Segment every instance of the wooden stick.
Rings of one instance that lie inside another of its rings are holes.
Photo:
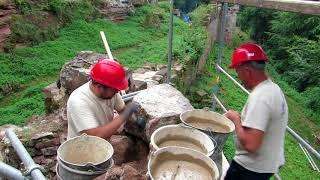
[[[175,172],[173,174],[172,178],[170,179],[175,180],[176,177],[180,168],[180,165],[178,165]]]
[[[105,35],[103,31],[100,31],[100,34],[103,41],[104,46],[107,52],[108,56],[109,59],[114,60],[114,59],[111,53],[107,40]]]

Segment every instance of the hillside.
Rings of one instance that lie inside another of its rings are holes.
[[[93,51],[101,53],[105,53],[98,31],[104,31],[114,56],[119,59],[121,63],[130,68],[136,69],[146,63],[152,63],[167,64],[167,50],[168,10],[168,3],[160,3],[159,7],[147,5],[140,8],[127,20],[117,24],[104,19],[99,19],[89,22],[79,20],[72,23],[60,30],[58,38],[32,47],[20,48],[9,54],[0,53],[0,88],[2,93],[0,99],[0,124],[12,124],[21,125],[32,116],[44,115],[44,108],[42,90],[45,86],[57,80],[60,69],[64,63],[70,61],[79,51]],[[195,82],[186,94],[196,108],[211,107],[210,96],[206,97],[206,101],[201,101],[195,90],[202,89],[210,95],[217,76],[220,77],[221,94],[219,96],[227,107],[240,111],[247,96],[242,92],[229,80],[222,74],[218,75],[213,67],[209,62],[208,68]],[[206,35],[203,27],[190,26],[175,17],[174,30],[173,55],[174,62],[181,62],[196,61],[203,51]],[[271,75],[280,85],[286,93],[290,110],[289,126],[307,139],[316,147],[320,147],[315,141],[314,134],[320,132],[320,127],[313,122],[320,122],[319,118],[311,122],[308,111],[301,102],[302,96],[286,84],[278,74],[270,67]],[[286,146],[286,155],[287,163],[280,173],[283,179],[316,179],[320,176],[312,170],[301,150],[293,138],[287,133]],[[229,160],[233,155],[234,149],[231,137],[224,149]],[[212,7],[208,6],[201,6],[197,12],[202,13],[198,22],[203,25],[204,17]],[[225,48],[223,61],[225,67],[229,60],[233,49]],[[216,59],[217,53],[212,53],[210,59]],[[235,75],[234,71],[229,73]]]

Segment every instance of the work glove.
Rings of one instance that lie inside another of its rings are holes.
[[[127,121],[132,114],[139,111],[140,110],[140,106],[139,104],[135,102],[130,102],[132,103],[127,104],[125,109],[123,113],[122,112],[122,117],[124,121]]]

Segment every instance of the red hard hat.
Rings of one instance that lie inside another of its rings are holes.
[[[237,66],[242,64],[243,62],[250,61],[267,61],[268,59],[268,58],[263,50],[259,45],[252,43],[247,43],[242,45],[234,51],[232,58],[232,64],[227,68],[232,69],[233,69]]]
[[[126,73],[124,67],[123,69],[122,65],[115,61],[114,60],[102,59],[97,62],[93,67],[90,72],[90,75],[92,79],[101,84],[114,88],[118,90],[123,90],[127,89],[128,85],[128,81],[126,77]]]

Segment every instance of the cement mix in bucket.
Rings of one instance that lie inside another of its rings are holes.
[[[168,136],[164,138],[159,140],[157,143],[160,149],[161,148],[169,146],[178,146],[193,149],[203,153],[206,154],[208,153],[206,149],[203,144],[200,143],[200,142],[190,138],[184,136],[180,136],[174,135],[176,136]]]
[[[105,149],[104,150],[105,146],[98,146],[93,144],[84,146],[79,144],[74,144],[74,146],[69,146],[69,147],[68,151],[65,151],[63,156],[64,161],[75,164],[85,165],[88,163],[94,163],[92,164],[98,163],[105,159],[105,158],[110,156],[109,153],[111,153],[110,150]]]
[[[105,169],[110,164],[110,160],[113,154],[113,148],[111,144],[105,140],[101,138],[84,134],[83,135],[72,138],[61,144],[57,151],[58,159],[63,163],[69,167],[82,171],[98,169]]]
[[[231,130],[232,129],[228,126],[224,124],[213,121],[209,119],[199,118],[200,117],[190,116],[192,117],[188,117],[185,121],[184,119],[185,123],[186,123],[194,127],[205,130],[214,131],[212,132],[229,133]]]
[[[153,166],[151,173],[155,180],[186,180],[184,179],[192,180],[210,180],[215,179],[212,177],[215,177],[211,170],[212,170],[207,164],[202,161],[198,159],[196,159],[191,156],[187,154],[185,154],[175,155],[168,152],[167,153],[163,153],[161,154],[157,157],[156,162]]]

